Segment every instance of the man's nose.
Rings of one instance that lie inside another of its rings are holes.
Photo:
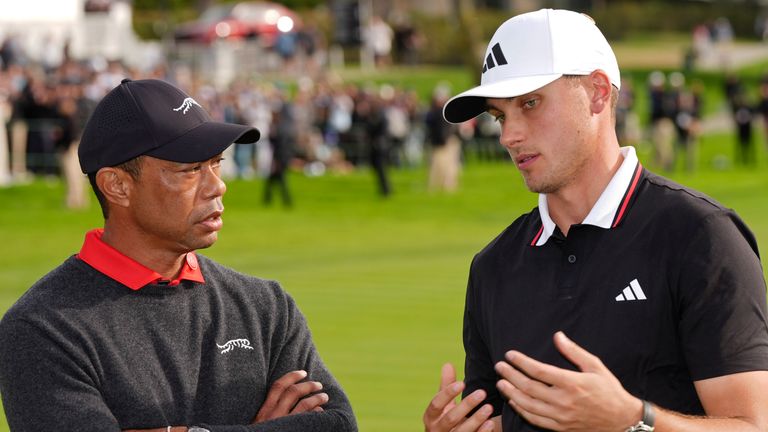
[[[508,150],[513,148],[525,139],[525,128],[522,122],[516,120],[516,119],[507,117],[501,127],[500,144]]]
[[[227,190],[226,183],[222,179],[218,170],[209,165],[204,169],[206,169],[204,181],[204,192],[207,197],[214,197],[223,196]]]

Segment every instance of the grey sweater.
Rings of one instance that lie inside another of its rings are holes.
[[[357,427],[349,401],[318,355],[304,318],[289,295],[275,282],[245,276],[201,256],[199,260],[206,284],[184,281],[176,287],[153,285],[134,291],[100,273],[73,256],[32,286],[5,315],[0,323],[0,391],[11,431],[107,431],[165,427],[169,425],[199,425],[216,432],[255,431],[357,431]],[[322,412],[293,415],[255,425],[248,425],[261,406],[272,383],[287,372],[301,369],[308,371],[308,379],[321,382],[330,399]]]

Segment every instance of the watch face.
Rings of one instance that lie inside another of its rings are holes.
[[[188,432],[210,432],[209,430],[204,428],[193,426],[188,429]]]

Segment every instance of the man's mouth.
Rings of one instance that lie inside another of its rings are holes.
[[[221,211],[217,211],[212,213],[204,219],[199,222],[207,228],[212,231],[216,231],[220,230],[223,225],[223,221],[221,217],[222,213]]]
[[[534,161],[538,159],[539,155],[537,154],[524,154],[516,157],[516,163],[519,169],[523,169],[531,165]]]

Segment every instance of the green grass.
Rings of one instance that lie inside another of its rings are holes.
[[[460,191],[453,195],[427,193],[425,169],[392,171],[395,194],[387,201],[376,196],[373,175],[365,170],[348,175],[307,178],[297,173],[289,177],[297,205],[291,210],[260,205],[262,183],[258,181],[230,181],[226,199],[225,226],[216,245],[203,253],[242,272],[279,280],[295,298],[308,319],[321,354],[349,394],[363,432],[419,430],[422,411],[436,390],[440,365],[449,360],[462,367],[461,320],[467,271],[472,255],[523,212],[536,205],[536,197],[525,190],[515,169],[507,162],[483,163],[470,160],[463,172]],[[0,311],[4,311],[37,279],[79,249],[85,231],[102,223],[97,207],[81,213],[62,209],[63,187],[59,182],[39,180],[27,185],[0,190],[0,235],[5,245],[0,250]],[[717,136],[703,140],[699,171],[689,174],[678,172],[671,177],[710,194],[728,206],[736,209],[755,232],[764,251],[768,245],[768,199],[768,159],[761,148],[758,168],[714,170],[713,162],[718,155],[731,156],[731,137]],[[641,159],[649,166],[648,147],[640,147]],[[0,432],[8,429],[0,418]]]
[[[536,206],[536,197],[525,190],[519,176],[509,163],[480,163],[471,159],[463,171],[460,191],[452,195],[427,193],[424,168],[391,172],[396,194],[386,201],[376,196],[373,175],[365,170],[348,175],[308,178],[296,173],[289,178],[297,206],[290,211],[260,206],[262,184],[258,181],[229,181],[226,202],[225,226],[216,245],[202,253],[242,272],[280,281],[296,300],[307,317],[321,353],[350,396],[363,432],[421,430],[420,419],[424,408],[436,390],[441,363],[449,360],[462,367],[461,324],[467,270],[472,256],[521,213]],[[80,248],[85,231],[103,223],[95,202],[89,211],[75,212],[63,209],[63,187],[60,182],[39,179],[30,184],[0,190],[0,240],[0,314],[7,309],[31,284]],[[670,174],[674,179],[711,195],[739,213],[755,233],[764,252],[768,246],[768,161],[761,133],[758,137],[760,164],[752,169],[716,169],[717,161],[732,157],[733,138],[728,134],[708,136],[702,140],[698,172]],[[378,72],[348,70],[339,72],[345,81],[391,83],[416,90],[425,101],[438,81],[449,81],[455,93],[474,84],[474,78],[462,68],[401,68]],[[719,107],[719,76],[702,75],[708,86],[708,106]],[[628,72],[640,85],[654,65]],[[653,169],[649,146],[643,143],[638,150],[644,164]],[[638,112],[644,117],[642,89],[639,85]],[[0,432],[8,431],[0,410]],[[749,70],[756,77],[761,65]]]

